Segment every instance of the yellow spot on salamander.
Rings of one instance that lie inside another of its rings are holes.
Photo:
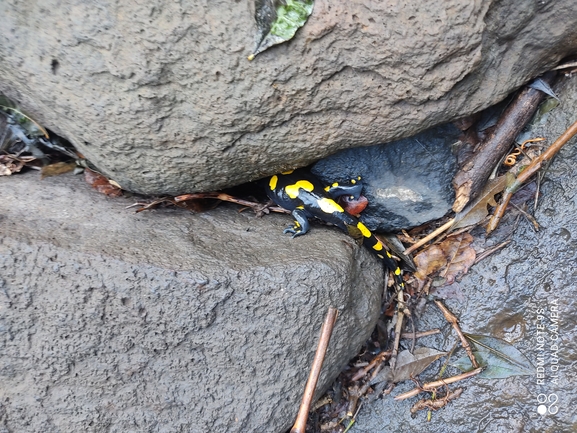
[[[337,212],[341,213],[345,210],[338,204],[333,200],[328,198],[322,198],[318,200],[318,204],[322,211],[326,213],[333,214],[331,213]]]
[[[357,228],[360,230],[363,235],[363,236],[368,238],[372,236],[371,232],[369,230],[363,223],[359,222],[357,224]]]
[[[397,267],[394,272],[395,275],[400,275],[401,273],[401,272],[400,268]]]
[[[295,171],[293,170],[288,170],[280,173],[283,175],[288,175],[293,173]]]
[[[373,249],[376,251],[381,251],[383,249],[383,245],[379,242],[377,242],[374,246],[373,244]]]
[[[331,188],[331,186],[327,186],[323,189],[328,192]]]
[[[271,190],[274,190],[276,188],[278,180],[278,176],[274,175],[275,176],[272,176],[269,182],[269,186]]]
[[[296,184],[289,185],[285,187],[285,190],[288,196],[293,199],[297,198],[299,193],[299,189],[303,189],[310,192],[314,189],[314,187],[312,183],[308,181],[304,180],[300,180],[295,183]]]
[[[386,250],[387,257],[391,258],[393,256],[387,251]]]
[[[352,179],[351,182],[353,185],[356,184],[356,180],[354,179]]]
[[[340,185],[336,182],[332,184],[332,187],[335,188],[339,186]]]

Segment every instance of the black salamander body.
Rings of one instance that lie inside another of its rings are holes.
[[[345,211],[335,200],[339,197],[345,195],[359,197],[363,186],[355,180],[351,181],[351,186],[343,186],[336,183],[325,188],[315,176],[303,171],[299,170],[286,172],[270,177],[267,187],[267,194],[276,204],[292,212],[295,222],[293,226],[285,229],[284,233],[291,233],[294,237],[306,234],[310,227],[308,219],[313,217],[336,226],[356,239],[362,239],[364,245],[376,255],[394,275],[396,284],[402,289],[403,283],[400,269],[384,246],[370,231],[365,225],[356,218]]]

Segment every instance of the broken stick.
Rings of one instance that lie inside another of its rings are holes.
[[[317,348],[303,395],[302,401],[299,410],[296,420],[290,432],[291,433],[305,433],[307,420],[314,392],[320,375],[321,369],[328,346],[334,325],[336,321],[338,312],[337,308],[329,307],[325,320],[321,329],[321,333]]]
[[[546,97],[543,92],[526,86],[511,103],[502,115],[493,133],[485,140],[480,149],[466,161],[453,180],[453,185],[456,192],[456,198],[452,208],[456,212],[460,212],[470,200],[477,196],[485,184],[490,174],[500,159],[510,147],[514,140],[535,113],[540,103]],[[541,79],[551,86],[556,73],[548,73]]]
[[[577,120],[546,150],[546,151],[532,161],[530,165],[525,168],[516,178],[512,183],[506,187],[499,205],[495,210],[494,214],[487,228],[487,233],[494,231],[503,215],[508,204],[513,194],[542,167],[545,162],[551,160],[567,142],[577,134]]]

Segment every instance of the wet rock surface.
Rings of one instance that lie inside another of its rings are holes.
[[[224,206],[196,216],[183,210],[163,209],[137,214],[124,208],[135,199],[110,199],[92,190],[82,179],[69,175],[41,180],[36,172],[0,178],[0,430],[8,432],[177,432],[284,431],[295,417],[327,307],[336,305],[340,313],[321,380],[321,388],[328,385],[369,336],[378,315],[384,274],[375,259],[338,230],[315,225],[308,236],[294,240],[281,234],[290,217],[277,215],[256,218],[251,212],[239,213],[237,207]]]
[[[452,152],[452,145],[458,141],[460,131],[452,125],[444,125],[427,130],[415,136],[386,144],[350,149],[345,150],[321,160],[314,164],[311,171],[328,185],[335,181],[344,183],[362,174],[363,194],[370,202],[359,218],[370,230],[385,232],[411,228],[442,217],[451,209],[454,199],[454,192],[451,186],[452,179],[456,171],[456,162]]]
[[[426,422],[426,412],[421,412],[412,419],[409,410],[418,398],[395,402],[392,397],[413,388],[412,382],[397,387],[392,394],[363,407],[351,431],[359,433],[400,431],[409,433],[422,431],[462,433],[474,431],[498,433],[513,432],[569,432],[577,430],[577,418],[573,409],[577,403],[574,363],[577,356],[577,312],[575,272],[575,260],[577,225],[577,184],[574,174],[577,161],[577,142],[574,137],[561,151],[547,170],[541,189],[541,196],[535,216],[542,229],[536,233],[531,223],[522,217],[511,238],[513,242],[507,247],[473,266],[469,272],[451,291],[445,290],[446,304],[460,319],[461,327],[465,332],[490,335],[510,342],[530,359],[535,369],[535,375],[496,380],[475,378],[453,385],[452,389],[462,386],[466,388],[460,398],[451,402],[446,408],[433,413],[431,422]],[[534,124],[530,136],[546,136],[550,145],[577,117],[577,79],[563,79],[557,88],[562,104]],[[444,334],[419,340],[420,345],[449,351],[457,338],[434,304],[429,304],[418,320],[419,330],[442,327]],[[486,248],[507,239],[513,230],[513,212],[495,234],[484,242],[478,241],[477,248]],[[425,381],[435,380],[438,367],[430,369],[420,377]]]
[[[128,190],[153,194],[172,194],[213,190],[236,185],[284,170],[307,165],[338,150],[392,141],[480,110],[503,99],[512,90],[555,65],[577,47],[577,10],[572,0],[530,2],[506,1],[382,2],[357,1],[339,3],[316,0],[312,15],[293,40],[261,54],[251,63],[245,59],[253,48],[256,33],[252,1],[171,2],[158,0],[141,3],[110,0],[96,5],[79,0],[48,0],[41,3],[8,0],[0,3],[0,88],[43,125],[71,141],[98,168]]]

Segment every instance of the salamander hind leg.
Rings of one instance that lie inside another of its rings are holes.
[[[307,212],[302,208],[296,208],[292,213],[294,220],[294,225],[285,229],[283,233],[291,233],[293,238],[299,236],[306,234],[309,230],[310,227],[307,216]]]

